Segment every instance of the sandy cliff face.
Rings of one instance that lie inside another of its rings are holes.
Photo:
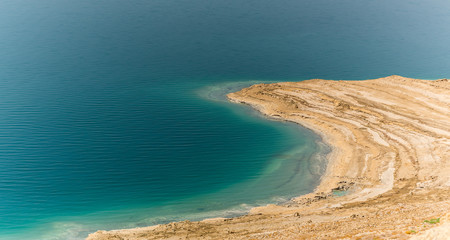
[[[333,81],[316,79],[307,81],[266,84],[258,84],[227,95],[231,101],[248,104],[269,117],[296,122],[316,131],[333,149],[329,156],[329,165],[321,183],[314,193],[299,197],[285,206],[270,206],[253,209],[249,215],[231,219],[221,219],[199,222],[184,222],[139,229],[100,232],[90,235],[88,239],[249,239],[328,239],[351,238],[372,239],[376,237],[404,239],[413,235],[417,237],[427,229],[440,225],[445,226],[445,218],[437,224],[423,221],[445,216],[450,210],[450,81],[446,79],[430,81],[391,76],[386,78],[362,81]],[[332,193],[345,191],[346,195],[338,198]]]

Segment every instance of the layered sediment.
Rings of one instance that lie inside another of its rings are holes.
[[[257,84],[228,95],[229,99],[234,102],[247,104],[269,117],[298,123],[315,131],[332,148],[326,172],[314,193],[299,197],[282,206],[271,205],[253,209],[248,215],[229,219],[214,219],[197,222],[188,221],[128,230],[100,231],[90,235],[88,239],[314,239],[371,239],[375,238],[406,239],[412,236],[417,239],[439,236],[449,223],[450,202],[450,81],[446,79],[434,80],[422,80],[405,78],[398,75],[384,78],[361,81],[335,81],[315,79],[306,81],[265,84]]]

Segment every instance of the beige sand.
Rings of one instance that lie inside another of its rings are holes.
[[[258,84],[228,95],[231,101],[248,104],[267,116],[298,123],[317,132],[333,149],[330,155],[327,170],[315,192],[295,199],[291,203],[281,206],[272,205],[252,209],[248,215],[230,219],[215,219],[198,222],[182,222],[128,230],[99,231],[90,235],[88,240],[116,239],[301,239],[406,239],[412,236],[416,239],[440,239],[448,233],[450,206],[450,81],[446,79],[432,81],[412,79],[396,76],[363,81],[335,81],[314,79],[309,81],[266,84]],[[337,197],[331,191],[347,191],[347,196]],[[441,217],[439,223],[423,222]]]

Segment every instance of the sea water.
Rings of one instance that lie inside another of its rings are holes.
[[[1,0],[0,5],[0,239],[83,239],[91,232],[98,230],[137,227],[188,219],[197,220],[209,217],[227,217],[242,214],[254,206],[288,201],[292,197],[311,192],[319,182],[329,149],[316,134],[295,124],[267,119],[248,107],[228,102],[225,94],[258,82],[297,81],[311,78],[344,79],[354,80],[380,77],[395,74],[431,80],[450,76],[450,18],[448,1],[291,0],[283,1],[137,0],[133,1]]]

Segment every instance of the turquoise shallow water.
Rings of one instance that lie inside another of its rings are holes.
[[[96,230],[143,226],[185,219],[196,220],[208,217],[233,216],[245,213],[252,207],[269,203],[286,201],[297,194],[310,192],[317,183],[324,165],[327,149],[314,134],[291,123],[269,121],[249,108],[227,102],[224,93],[250,84],[241,83],[209,85],[181,84],[170,86],[171,93],[154,93],[152,89],[144,86],[127,90],[126,94],[119,97],[120,102],[115,102],[104,96],[99,102],[77,109],[64,103],[56,103],[55,113],[42,120],[38,113],[20,112],[31,123],[17,122],[16,128],[4,129],[14,133],[23,131],[24,137],[17,135],[4,141],[10,151],[4,156],[10,161],[3,161],[2,216],[3,237],[7,239],[79,239]],[[65,111],[77,111],[72,115],[60,115]],[[125,98],[135,99],[122,106]]]
[[[82,239],[94,230],[135,227],[186,219],[195,220],[207,217],[240,215],[253,206],[285,201],[294,196],[311,191],[318,182],[327,149],[315,134],[294,124],[268,120],[247,107],[227,102],[224,97],[226,93],[257,82],[291,81],[312,78],[341,79],[368,79],[394,74],[427,79],[448,78],[450,74],[450,18],[448,1],[355,1],[351,0],[225,1],[188,1],[138,0],[134,1],[2,0],[0,8],[0,239]]]

